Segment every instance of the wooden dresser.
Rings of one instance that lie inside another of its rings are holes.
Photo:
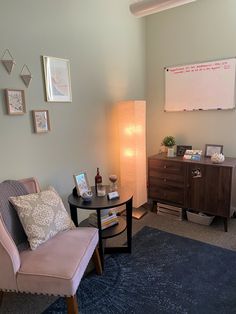
[[[158,154],[148,158],[148,196],[154,203],[160,202],[184,208],[199,211],[224,218],[224,228],[227,232],[228,224],[228,219],[233,215],[232,202],[232,193],[233,179],[235,174],[236,158],[228,158],[221,164],[213,164],[209,158],[202,157],[201,161],[194,161],[184,160],[180,157],[167,158],[165,154]]]

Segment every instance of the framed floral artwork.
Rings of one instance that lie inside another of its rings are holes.
[[[50,131],[50,127],[49,114],[48,110],[34,110],[32,111],[33,117],[34,127],[35,133],[45,133],[49,131]]]
[[[43,56],[44,76],[45,80],[46,98],[47,102],[71,102],[72,100],[71,84],[70,75],[70,64],[69,60],[65,59],[56,58],[56,57]]]
[[[26,113],[25,101],[25,97],[24,90],[10,89],[5,89],[5,94],[7,107],[7,111],[9,115],[21,115],[25,113]]]

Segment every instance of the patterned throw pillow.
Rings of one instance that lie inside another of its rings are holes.
[[[58,232],[75,228],[75,226],[68,214],[66,210],[60,197],[53,187],[48,188],[50,189],[37,193],[31,194],[14,197],[10,197],[9,200],[15,207],[23,227],[28,238],[29,243],[32,250],[36,249],[39,245],[45,242],[49,239],[56,235]]]

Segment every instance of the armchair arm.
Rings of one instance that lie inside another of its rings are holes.
[[[20,267],[21,261],[20,263],[20,258],[18,250],[15,244],[7,230],[4,223],[2,218],[0,214],[0,290],[13,290],[17,291],[18,290],[16,280],[16,275]]]

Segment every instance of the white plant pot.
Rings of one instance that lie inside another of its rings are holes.
[[[168,148],[167,151],[167,157],[174,157],[174,148]]]

